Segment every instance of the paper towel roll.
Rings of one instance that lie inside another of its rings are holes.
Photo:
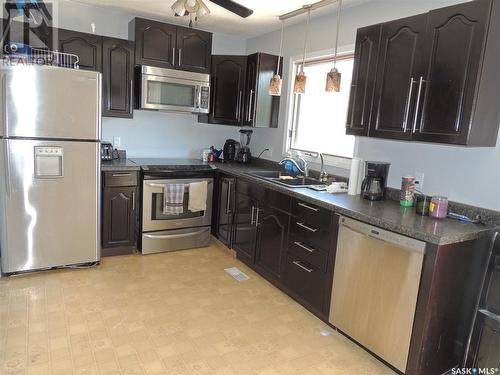
[[[348,191],[348,195],[355,195],[359,194],[358,190],[360,190],[361,180],[359,179],[362,179],[361,171],[363,163],[362,164],[362,159],[358,158],[353,158],[352,160],[350,172]]]

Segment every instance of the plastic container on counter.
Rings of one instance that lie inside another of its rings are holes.
[[[423,216],[429,215],[431,201],[432,197],[425,195],[421,194],[417,194],[416,197],[416,213]]]
[[[439,196],[434,196],[431,200],[429,207],[429,215],[434,218],[443,219],[447,217],[448,207],[448,201],[447,197]]]

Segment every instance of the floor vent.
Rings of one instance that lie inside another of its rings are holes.
[[[230,267],[232,268],[227,268],[223,270],[228,273],[230,275],[235,279],[240,282],[245,281],[250,279],[250,277],[248,276],[237,268],[238,267]]]

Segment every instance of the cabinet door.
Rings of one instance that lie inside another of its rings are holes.
[[[289,219],[289,215],[272,208],[258,208],[256,214],[256,222],[258,229],[255,264],[266,273],[276,279],[281,279],[283,273],[284,263],[284,257],[286,256],[288,240],[287,242]]]
[[[246,64],[246,56],[213,56],[212,61],[212,89],[211,112],[209,118],[209,122],[219,124],[232,125],[241,126],[243,111],[243,101],[245,86]]]
[[[255,213],[257,205],[251,198],[243,194],[236,194],[236,212],[234,218],[234,229],[233,248],[237,253],[239,259],[249,264],[253,264],[255,257],[255,244],[257,228],[255,224]]]
[[[136,222],[135,218],[136,214],[136,187],[118,187],[114,188],[105,188],[103,196],[103,213],[102,236],[102,247],[123,246],[131,246],[135,244],[135,228]]]
[[[422,96],[423,104],[419,124],[415,129],[415,138],[422,141],[459,144],[466,144],[471,124],[471,119],[474,107],[474,101],[480,66],[490,5],[487,1],[479,1],[436,10],[430,12],[426,41],[426,45],[430,54],[427,63],[424,85],[425,90]]]
[[[133,21],[135,29],[134,33],[135,39],[135,61],[136,65],[146,65],[165,68],[174,68],[176,57],[176,36],[177,26],[155,21],[137,18]]]
[[[222,178],[219,182],[219,204],[217,216],[217,228],[216,232],[218,239],[228,246],[231,246],[233,222],[234,206],[234,195],[235,180],[232,178]]]
[[[255,98],[257,83],[257,76],[258,54],[255,54],[248,56],[247,60],[246,77],[246,86],[244,98],[244,112],[243,125],[248,126],[253,126],[254,122],[255,114]]]
[[[59,52],[74,54],[79,57],[79,65],[80,69],[102,72],[102,37],[100,36],[61,29],[59,29],[57,34],[58,38],[58,42]]]
[[[377,64],[377,58],[379,50],[381,24],[367,27],[358,30],[356,41],[354,63],[353,74],[347,119],[346,134],[367,136],[372,112],[373,97]]]
[[[177,29],[177,66],[179,69],[201,73],[210,74],[212,43],[212,34],[207,32],[178,26]]]
[[[133,95],[134,43],[129,41],[103,37],[103,75],[102,79],[103,95],[103,116],[114,117],[133,118],[133,110],[132,99]]]
[[[380,48],[375,88],[375,97],[374,110],[369,135],[374,137],[409,140],[412,136],[412,121],[414,113],[414,105],[419,78],[423,75],[419,53],[423,50],[427,18],[426,14],[382,24]]]

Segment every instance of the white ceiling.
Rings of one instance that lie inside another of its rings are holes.
[[[204,0],[212,13],[200,19],[196,27],[212,31],[248,37],[263,34],[280,28],[280,22],[278,16],[302,7],[305,4],[313,3],[318,0],[235,0],[240,4],[254,10],[253,14],[249,17],[244,19],[212,3],[208,0]],[[136,15],[172,22],[178,24],[188,24],[189,17],[175,17],[170,7],[175,0],[69,0],[101,7],[109,7],[121,10]],[[334,11],[338,4],[332,4],[313,12],[312,17]],[[370,0],[344,0],[344,6],[351,6]],[[287,21],[287,23],[294,23],[302,21],[303,17],[297,17]]]

